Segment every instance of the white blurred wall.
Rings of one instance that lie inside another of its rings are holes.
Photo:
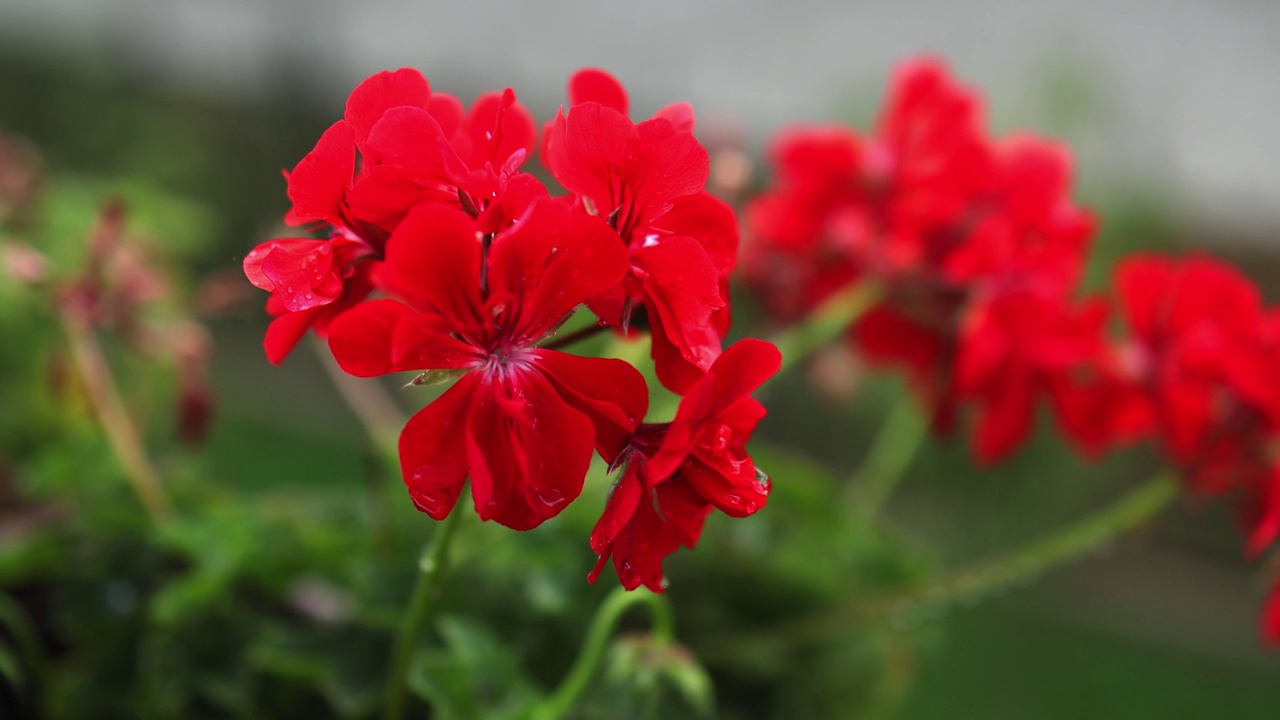
[[[543,118],[556,108],[566,76],[580,65],[602,65],[630,87],[640,114],[679,98],[694,102],[702,118],[738,118],[755,143],[787,120],[832,118],[872,104],[895,60],[923,50],[949,57],[962,75],[985,89],[996,124],[1003,129],[1025,126],[1067,135],[1077,147],[1084,182],[1152,181],[1175,198],[1185,215],[1263,242],[1280,234],[1280,3],[1270,0],[1062,0],[1055,2],[1012,0],[841,2],[833,0],[648,0],[644,2],[495,0],[491,2],[397,0],[0,0],[0,38],[16,33],[125,60],[149,76],[198,92],[268,93],[284,63],[313,75],[309,87],[337,110],[350,87],[375,69],[413,64],[443,89],[513,86]],[[1079,123],[1064,123],[1054,100],[1073,88],[1087,98]]]

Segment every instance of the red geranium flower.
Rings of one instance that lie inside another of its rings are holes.
[[[1055,144],[1021,135],[998,145],[986,137],[979,96],[953,79],[941,63],[927,58],[906,63],[896,71],[885,110],[874,133],[864,139],[849,130],[827,127],[791,129],[774,147],[778,184],[748,208],[754,237],[748,249],[747,278],[763,295],[766,313],[792,321],[846,284],[874,280],[884,286],[884,298],[852,325],[850,337],[871,363],[905,368],[929,408],[935,431],[946,432],[953,426],[961,400],[974,400],[978,404],[977,454],[988,461],[1005,456],[1026,436],[1036,396],[1057,386],[1068,366],[1093,353],[1087,330],[1098,325],[1080,318],[1068,305],[1094,227],[1093,219],[1070,202],[1070,156]],[[1069,358],[1052,354],[1073,345]]]
[[[323,225],[329,229],[329,240],[290,238],[264,242],[246,256],[243,268],[253,284],[272,293],[267,310],[276,317],[263,343],[271,363],[281,362],[311,326],[323,335],[330,320],[369,295],[373,262],[381,257],[388,235],[413,206],[427,201],[463,207],[482,217],[488,233],[503,227],[531,201],[547,193],[532,177],[515,172],[535,141],[533,118],[516,103],[512,91],[483,95],[468,114],[453,96],[432,92],[425,78],[414,69],[378,73],[361,83],[348,98],[344,118],[326,130],[313,150],[286,176],[292,207],[285,219],[289,225]],[[515,190],[504,200],[508,186]]]
[[[578,197],[585,208],[607,220],[630,250],[630,270],[623,280],[588,303],[603,321],[614,327],[647,326],[651,333],[658,378],[670,389],[680,392],[697,380],[719,353],[721,337],[727,326],[727,303],[722,288],[736,260],[737,228],[733,212],[704,191],[709,171],[708,153],[692,135],[693,114],[686,104],[670,105],[653,118],[636,124],[626,116],[627,104],[624,88],[601,70],[583,70],[570,81],[571,108],[558,114],[548,134],[545,156],[555,179]]]
[[[646,410],[648,393],[639,372],[620,360],[577,357],[537,347],[581,302],[618,281],[626,271],[626,253],[605,223],[556,200],[535,202],[509,229],[492,236],[481,233],[477,220],[454,208],[428,204],[413,210],[392,234],[378,283],[409,304],[387,299],[361,304],[330,325],[329,345],[344,371],[365,377],[406,370],[454,370],[462,373],[458,382],[409,421],[399,440],[404,481],[417,507],[439,520],[452,510],[469,474],[477,514],[518,530],[530,529],[558,513],[580,493],[594,445],[604,453],[617,453]]]
[[[1273,380],[1278,346],[1256,287],[1231,267],[1206,257],[1191,257],[1183,260],[1137,255],[1120,264],[1116,276],[1123,314],[1132,336],[1125,350],[1131,357],[1136,381],[1147,390],[1164,447],[1199,492],[1216,493],[1253,486],[1252,478],[1268,476],[1272,463],[1270,442],[1280,421],[1280,389]]]
[[[661,561],[681,546],[692,548],[698,542],[706,516],[715,508],[735,518],[751,515],[766,504],[770,482],[755,466],[744,447],[766,410],[749,395],[778,370],[782,358],[776,348],[763,340],[745,339],[726,350],[713,364],[705,376],[690,387],[671,423],[641,425],[618,453],[603,455],[612,465],[625,467],[591,536],[591,546],[600,559],[588,578],[593,583],[611,556],[622,585],[630,591],[642,584],[657,593],[666,587]]]

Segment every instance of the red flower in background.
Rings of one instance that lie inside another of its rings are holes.
[[[408,370],[455,370],[463,373],[455,385],[410,420],[399,440],[404,479],[416,506],[439,520],[451,512],[469,474],[477,514],[515,529],[529,529],[554,516],[579,495],[594,447],[615,454],[645,412],[648,393],[637,370],[619,360],[578,357],[536,347],[584,300],[618,281],[626,270],[626,254],[604,222],[552,199],[534,203],[509,229],[494,236],[487,247],[476,220],[454,208],[426,204],[411,212],[391,237],[378,283],[409,303],[378,299],[350,310],[330,326],[329,345],[344,371],[362,377]]]
[[[291,225],[321,225],[329,229],[329,240],[289,238],[264,242],[246,256],[243,267],[253,285],[272,293],[267,310],[275,318],[263,343],[270,361],[279,364],[312,326],[323,335],[332,319],[369,295],[374,261],[381,258],[387,237],[414,205],[432,202],[464,207],[485,220],[488,232],[503,227],[530,202],[547,193],[537,181],[515,171],[534,144],[535,127],[531,116],[516,103],[512,91],[483,95],[468,114],[453,96],[432,92],[426,79],[414,69],[380,72],[361,83],[349,96],[343,118],[325,131],[313,150],[286,176],[293,206],[284,219]]]
[[[1131,335],[1123,351],[1132,357],[1133,380],[1144,387],[1152,407],[1162,445],[1176,463],[1187,471],[1190,484],[1200,492],[1215,494],[1250,484],[1251,478],[1269,475],[1272,464],[1270,441],[1280,422],[1280,389],[1274,381],[1278,347],[1274,327],[1254,286],[1231,267],[1202,256],[1180,260],[1140,255],[1123,262],[1115,272],[1122,313]]]
[[[926,58],[904,64],[895,73],[887,105],[874,133],[864,139],[843,128],[794,128],[783,135],[772,150],[778,173],[776,185],[748,208],[753,237],[745,261],[749,282],[761,291],[766,312],[792,321],[847,283],[875,280],[883,287],[884,298],[851,327],[851,338],[869,362],[906,369],[929,408],[935,429],[943,433],[952,426],[960,404],[971,400],[978,408],[976,453],[989,462],[1011,453],[1030,430],[1036,397],[1063,385],[1073,366],[1100,351],[1095,311],[1073,310],[1069,303],[1093,230],[1093,219],[1069,201],[1071,165],[1067,151],[1055,144],[1021,135],[999,144],[986,137],[978,95],[955,82],[941,63]]]
[[[1271,645],[1280,645],[1280,583],[1277,583],[1271,592],[1265,606],[1262,622],[1262,634],[1265,642]]]
[[[631,252],[629,270],[623,280],[588,302],[603,322],[615,327],[646,326],[651,331],[657,376],[669,388],[679,393],[696,381],[721,351],[721,339],[728,325],[726,283],[736,259],[737,229],[733,211],[704,191],[710,167],[707,152],[692,135],[693,113],[682,103],[665,108],[653,118],[636,124],[627,117],[626,91],[610,76],[598,70],[584,70],[570,80],[570,109],[560,111],[548,132],[545,156],[554,177],[591,212],[605,218]]]
[[[592,535],[591,544],[600,559],[588,578],[593,582],[611,557],[623,587],[634,589],[642,584],[655,592],[662,592],[666,584],[661,561],[682,546],[692,548],[698,542],[706,517],[714,508],[736,518],[751,515],[765,505],[770,488],[768,479],[758,471],[744,447],[766,410],[749,395],[778,370],[782,358],[776,348],[763,341],[746,339],[727,349],[712,365],[707,374],[688,389],[672,422],[640,426],[619,453],[603,455],[612,465],[625,467],[621,478],[614,487],[605,510]]]

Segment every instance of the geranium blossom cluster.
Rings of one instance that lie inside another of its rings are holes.
[[[454,380],[453,386],[409,420],[398,441],[404,479],[415,506],[438,520],[453,512],[468,480],[479,517],[526,531],[557,515],[580,495],[594,452],[622,473],[590,542],[600,559],[592,580],[611,557],[624,586],[663,589],[662,559],[680,546],[693,547],[712,509],[743,517],[764,506],[770,486],[743,449],[764,409],[748,396],[780,366],[777,348],[753,339],[722,349],[729,318],[727,279],[736,262],[738,231],[733,211],[706,193],[708,154],[693,134],[694,114],[687,104],[671,105],[646,121],[632,121],[624,87],[602,70],[581,70],[569,82],[569,103],[542,129],[509,89],[483,95],[468,109],[453,96],[433,91],[420,73],[406,69],[373,75],[353,91],[340,119],[286,177],[292,206],[285,220],[323,235],[271,240],[251,251],[243,265],[251,283],[271,293],[267,307],[274,318],[263,343],[270,361],[280,362],[310,328],[325,337],[343,370],[364,377],[414,370]],[[626,361],[569,354],[558,349],[557,332],[584,306],[600,326],[624,334],[649,333],[657,378],[682,399],[674,421],[645,422],[650,393],[640,372]],[[568,194],[555,196],[525,167],[535,150]]]
[[[987,135],[977,94],[957,83],[939,61],[923,58],[903,64],[894,74],[885,109],[873,131],[864,135],[844,126],[797,126],[780,133],[771,150],[776,179],[748,208],[750,240],[743,254],[746,276],[766,311],[782,322],[799,319],[832,294],[854,283],[875,283],[880,290],[876,304],[849,327],[849,339],[870,363],[906,370],[940,433],[971,415],[976,457],[990,463],[1011,454],[1029,433],[1038,401],[1047,400],[1066,439],[1090,458],[1115,445],[1152,437],[1194,493],[1239,497],[1251,555],[1258,555],[1280,535],[1280,357],[1280,312],[1265,308],[1254,286],[1232,269],[1207,258],[1132,257],[1119,266],[1114,284],[1125,336],[1108,339],[1109,297],[1076,300],[1076,287],[1096,223],[1070,200],[1071,159],[1061,145],[1022,134],[996,141]],[[1264,637],[1280,644],[1280,586],[1275,588],[1264,612]]]
[[[883,289],[882,299],[849,329],[860,353],[873,364],[905,368],[927,404],[936,430],[950,430],[963,403],[976,409],[975,451],[982,460],[995,461],[1011,453],[1029,432],[1036,395],[1056,392],[1073,360],[1094,350],[1086,338],[1101,319],[1096,308],[1074,304],[1072,297],[1094,229],[1094,218],[1070,201],[1071,159],[1063,146],[1024,134],[997,141],[988,136],[979,96],[953,79],[941,63],[927,59],[906,63],[895,72],[886,107],[873,132],[864,135],[844,126],[795,126],[781,133],[770,150],[777,179],[748,209],[751,241],[744,252],[744,269],[767,311],[782,320],[796,319],[848,283],[877,282]]]

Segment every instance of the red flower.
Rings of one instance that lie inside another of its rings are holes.
[[[622,585],[630,590],[642,584],[656,593],[665,588],[662,560],[683,545],[692,549],[699,539],[706,516],[715,508],[733,517],[749,516],[765,505],[771,485],[745,452],[745,445],[766,410],[748,395],[779,370],[781,356],[777,349],[764,341],[745,339],[730,347],[714,362],[706,375],[689,388],[672,422],[640,426],[620,453],[603,455],[613,465],[625,468],[591,537],[591,546],[600,559],[588,579],[594,582],[611,556]]]
[[[330,232],[329,240],[279,239],[261,244],[245,257],[245,272],[253,284],[273,294],[267,309],[275,318],[264,342],[270,362],[280,363],[311,326],[323,335],[330,320],[368,295],[373,261],[381,257],[388,235],[411,208],[420,203],[435,202],[464,207],[485,218],[485,231],[499,230],[533,200],[546,194],[539,182],[515,171],[534,143],[534,122],[509,91],[482,96],[468,114],[452,96],[432,93],[426,79],[414,69],[381,72],[363,81],[348,97],[344,118],[325,131],[314,149],[286,176],[293,206],[284,220],[291,225],[323,224]]]
[[[1071,165],[1067,151],[1054,144],[1021,135],[998,145],[986,137],[978,95],[954,81],[940,62],[923,58],[903,65],[895,74],[887,106],[874,133],[865,139],[841,128],[795,128],[782,136],[772,152],[779,169],[776,187],[751,204],[749,213],[753,234],[746,264],[749,282],[762,293],[767,313],[792,321],[847,283],[875,280],[884,287],[884,298],[850,328],[856,346],[871,363],[905,368],[930,409],[935,430],[944,433],[953,425],[963,400],[978,404],[977,454],[988,461],[1005,456],[1026,436],[1037,396],[1059,386],[1072,365],[1098,352],[1097,325],[1067,308],[1095,223],[1069,200]]]
[[[960,339],[956,371],[957,398],[973,402],[977,412],[974,443],[975,455],[984,462],[995,462],[1008,456],[1024,441],[1033,426],[1036,399],[1049,392],[1061,402],[1065,393],[1053,391],[1072,382],[1072,374],[1081,366],[1094,361],[1106,352],[1101,333],[1107,307],[1096,301],[1075,309],[1056,299],[1031,293],[1007,294],[977,306],[968,317]]]
[[[399,439],[404,480],[417,507],[439,520],[450,513],[469,474],[477,514],[515,529],[529,529],[554,516],[579,495],[594,446],[604,453],[617,453],[647,407],[647,391],[637,370],[619,360],[577,357],[536,347],[584,300],[618,281],[625,272],[627,254],[604,223],[555,200],[535,202],[509,229],[492,236],[481,234],[477,220],[454,208],[426,204],[412,211],[391,236],[378,283],[409,304],[387,299],[364,303],[340,317],[330,328],[329,344],[343,370],[362,377],[407,370],[456,370],[462,375],[455,385],[410,420]]]
[[[737,230],[733,212],[703,191],[710,171],[707,152],[692,135],[693,113],[684,103],[670,106],[651,119],[636,124],[626,116],[626,94],[620,85],[603,71],[585,69],[570,81],[571,109],[559,113],[549,131],[545,155],[552,174],[592,212],[605,218],[630,250],[630,269],[625,279],[588,303],[603,321],[615,327],[647,326],[653,338],[653,354],[659,379],[671,390],[681,391],[697,380],[720,352],[720,340],[727,322],[723,285],[736,260]]]
[[[1194,488],[1202,492],[1215,493],[1254,486],[1254,478],[1268,476],[1272,464],[1269,442],[1280,422],[1280,391],[1273,379],[1278,346],[1256,287],[1229,266],[1201,256],[1178,260],[1141,255],[1122,262],[1116,274],[1123,315],[1132,336],[1126,351],[1133,359],[1135,377],[1150,397],[1162,443],[1175,462],[1185,469]]]
[[[1280,582],[1278,582],[1271,592],[1265,606],[1262,621],[1262,633],[1265,643],[1273,646],[1280,645]]]

